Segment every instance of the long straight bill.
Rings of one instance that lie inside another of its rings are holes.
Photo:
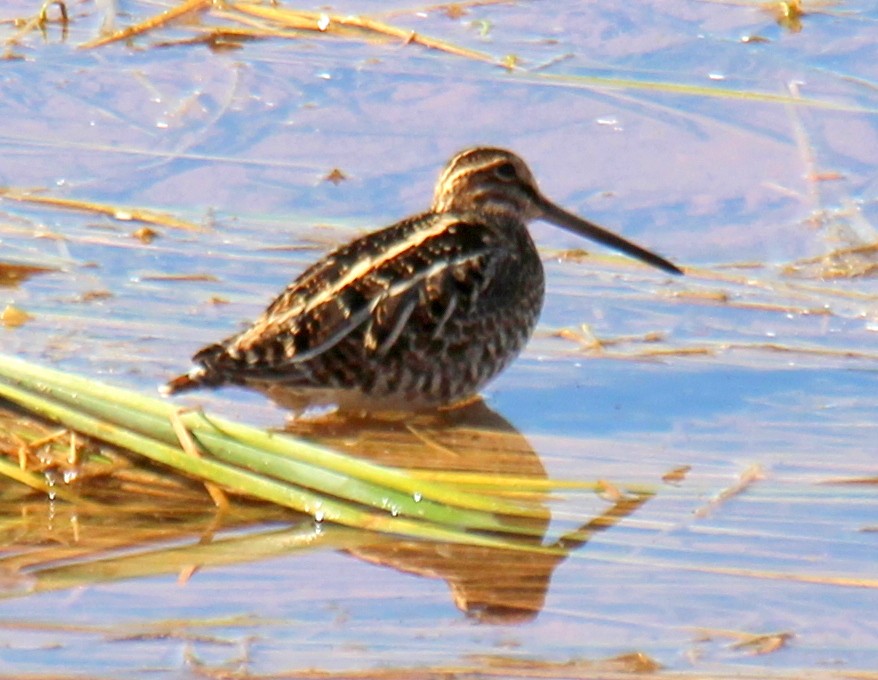
[[[540,206],[542,210],[542,219],[579,235],[601,243],[671,274],[680,275],[684,273],[681,269],[669,261],[619,236],[573,214],[543,199]]]

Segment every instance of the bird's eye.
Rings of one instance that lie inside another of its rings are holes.
[[[516,167],[510,162],[505,162],[495,168],[494,173],[500,180],[507,181],[515,180],[517,176]]]

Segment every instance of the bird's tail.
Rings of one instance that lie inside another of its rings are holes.
[[[214,370],[212,365],[218,356],[222,355],[224,349],[222,345],[213,345],[199,351],[192,359],[200,364],[191,369],[188,373],[177,376],[158,389],[162,394],[168,396],[204,387],[217,387],[229,381],[223,377],[222,372]]]
[[[163,395],[168,396],[199,388],[204,385],[203,376],[203,369],[194,369],[189,373],[180,375],[169,381],[165,384],[159,387],[159,390]]]

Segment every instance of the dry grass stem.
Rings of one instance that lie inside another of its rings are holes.
[[[194,440],[191,433],[184,424],[181,419],[181,414],[188,411],[184,409],[174,411],[170,413],[170,422],[181,447],[185,452],[194,457],[199,459],[204,458],[204,455]],[[227,494],[217,485],[208,481],[203,481],[204,486],[220,513],[224,513],[228,511],[230,507],[230,503]]]
[[[759,464],[754,464],[747,468],[739,477],[736,483],[729,487],[723,490],[706,504],[693,513],[694,517],[699,519],[707,517],[711,514],[719,507],[729,500],[744,493],[748,489],[755,483],[764,479],[764,473],[762,468]]]
[[[80,49],[90,49],[125,40],[148,32],[154,29],[171,23],[182,17],[195,12],[203,11],[212,5],[212,0],[185,0],[181,3],[141,22],[117,31],[111,34],[80,44]]]
[[[169,214],[140,208],[125,207],[82,200],[55,197],[9,188],[0,188],[0,198],[20,202],[104,215],[123,222],[136,221],[176,229],[195,232],[203,232],[207,229],[193,223],[178,219]]]
[[[0,261],[0,287],[4,286],[11,287],[16,286],[33,276],[57,271],[56,269],[49,267],[26,264],[20,264]]]
[[[335,34],[344,37],[380,37],[398,39],[404,44],[414,44],[472,60],[495,64],[499,63],[492,55],[463,47],[401,28],[364,16],[346,16],[286,9],[254,3],[237,2],[226,5],[228,9],[274,22],[288,29],[294,29],[312,32]]]

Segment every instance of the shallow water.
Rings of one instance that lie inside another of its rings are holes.
[[[691,268],[688,278],[675,281],[617,258],[583,258],[567,251],[591,246],[543,224],[533,227],[548,270],[548,297],[539,330],[523,356],[486,391],[486,404],[512,427],[503,431],[503,457],[485,453],[487,466],[510,462],[551,478],[649,485],[655,495],[552,565],[520,592],[532,596],[528,616],[490,617],[461,611],[473,569],[503,580],[516,564],[502,557],[381,544],[342,551],[347,535],[329,526],[314,550],[202,569],[181,586],[175,571],[23,596],[15,580],[0,608],[2,672],[176,677],[186,665],[269,674],[312,668],[338,672],[408,666],[484,670],[501,663],[566,664],[640,651],[669,670],[719,675],[872,671],[878,666],[876,382],[878,299],[870,252],[831,254],[876,241],[878,14],[870,3],[847,2],[813,12],[794,34],[758,8],[696,2],[554,3],[549,17],[538,4],[478,6],[459,18],[407,10],[389,21],[521,63],[519,73],[409,45],[318,39],[254,42],[220,53],[199,46],[151,47],[155,41],[188,38],[194,30],[182,25],[124,45],[82,52],[74,46],[95,36],[101,15],[91,4],[78,5],[66,41],[55,24],[24,39],[0,74],[0,184],[74,198],[163,210],[208,228],[201,233],[163,229],[148,246],[130,236],[140,224],[1,200],[0,260],[52,266],[58,270],[0,290],[0,306],[13,305],[34,317],[20,327],[0,329],[4,351],[146,392],[185,367],[193,350],[239,328],[316,255],[362,232],[427,207],[436,173],[454,151],[475,143],[507,146],[521,152],[552,199]],[[285,414],[255,394],[226,390],[182,399],[266,427],[283,425]],[[612,506],[589,492],[549,498],[549,543]],[[34,516],[67,540],[72,519],[49,503]],[[409,465],[461,467],[462,460],[408,447]],[[740,645],[744,634],[794,636],[776,649]],[[346,3],[337,12],[389,11],[387,3]],[[33,6],[10,1],[2,17],[25,16]],[[124,9],[139,20],[156,7],[133,2]],[[209,274],[210,280],[167,280],[167,275]],[[323,180],[335,167],[348,177],[337,185]],[[685,466],[689,471],[675,483],[661,478]],[[98,528],[83,520],[79,541]],[[680,93],[667,85],[706,89]],[[723,497],[748,475],[739,493]],[[313,532],[308,521],[290,531]]]

